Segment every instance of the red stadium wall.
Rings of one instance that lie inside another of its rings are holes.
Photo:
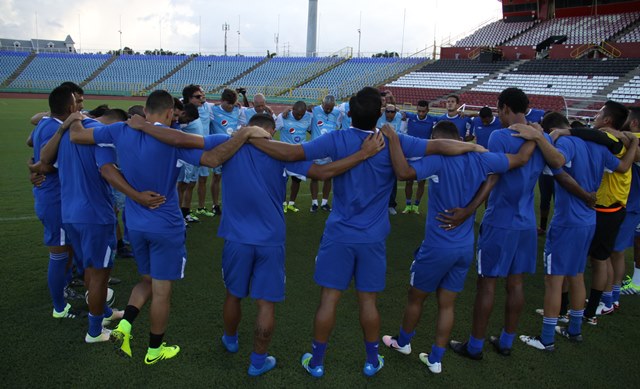
[[[443,59],[456,59],[456,55],[458,59],[469,59],[468,56],[470,52],[477,48],[475,47],[441,47],[440,58]]]
[[[617,48],[621,53],[619,57],[622,58],[640,58],[640,43],[622,43],[615,42],[610,43]],[[571,58],[571,52],[582,45],[553,45],[549,52],[549,58],[554,59],[567,59]]]
[[[558,17],[586,16],[598,14],[599,15],[632,12],[640,11],[640,1],[633,1],[631,2],[625,2],[614,4],[601,4],[596,7],[590,6],[578,7],[555,9],[555,16]]]
[[[531,46],[522,46],[518,47],[512,46],[501,46],[497,48],[502,49],[503,58],[507,60],[514,60],[518,59],[518,53],[520,54],[519,59],[535,59],[535,48]],[[456,54],[458,55],[458,59],[464,60],[465,59],[469,59],[468,54],[477,48],[475,47],[443,47],[441,50],[441,59],[456,59]]]

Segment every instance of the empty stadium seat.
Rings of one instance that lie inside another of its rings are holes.
[[[29,54],[28,52],[20,52],[4,51],[0,51],[0,83],[4,82],[18,67],[22,64]]]

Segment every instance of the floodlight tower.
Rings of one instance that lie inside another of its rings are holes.
[[[229,24],[225,22],[222,27],[222,29],[224,32],[224,56],[227,56],[227,33],[230,29],[230,28]]]
[[[308,21],[307,37],[306,54],[307,57],[311,57],[316,56],[317,28],[317,21],[318,11],[317,13],[318,0],[309,0]]]

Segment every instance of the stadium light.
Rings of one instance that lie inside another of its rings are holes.
[[[222,27],[222,29],[224,32],[224,56],[227,56],[227,32],[228,32],[230,28],[229,24],[225,22]]]

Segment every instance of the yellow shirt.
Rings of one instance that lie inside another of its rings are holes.
[[[632,174],[631,168],[626,173],[612,172],[605,171],[599,188],[597,192],[597,205],[608,207],[616,204],[626,206],[631,184]],[[622,150],[616,157],[620,158],[625,154],[626,150],[623,146]],[[619,139],[609,133],[605,133],[611,138],[617,141]]]

